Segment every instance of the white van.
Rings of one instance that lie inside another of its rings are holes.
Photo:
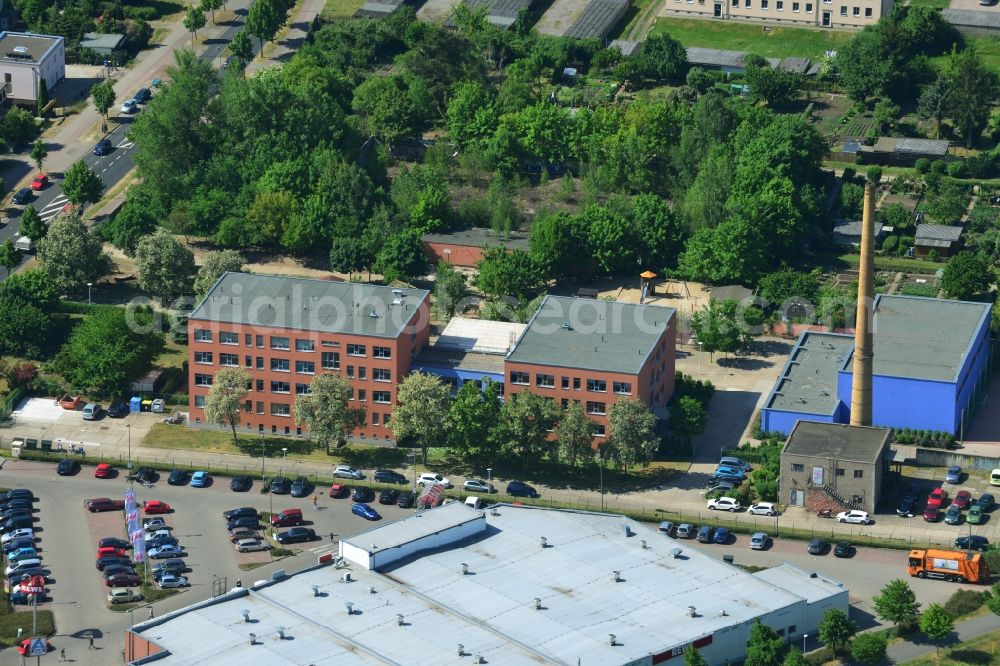
[[[10,577],[18,574],[26,570],[41,567],[41,560],[38,558],[28,558],[12,564],[5,569],[5,576]]]
[[[466,498],[465,503],[468,506],[475,509],[483,509],[486,505],[485,501],[476,496],[470,496]]]
[[[989,484],[993,486],[1000,486],[1000,468],[996,468],[998,469],[993,469],[990,475]]]

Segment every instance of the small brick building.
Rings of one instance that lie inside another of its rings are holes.
[[[473,268],[482,260],[485,248],[501,246],[509,251],[517,249],[528,251],[530,247],[528,233],[513,231],[503,234],[498,234],[491,229],[483,228],[471,228],[462,230],[444,233],[427,233],[422,237],[425,253],[432,265],[444,261],[458,267]]]
[[[779,499],[793,506],[803,506],[810,511],[829,509],[835,513],[852,507],[873,512],[880,496],[892,434],[892,429],[806,421],[797,421],[781,454],[779,485]]]

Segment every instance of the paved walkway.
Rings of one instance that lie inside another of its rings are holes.
[[[248,77],[263,69],[276,66],[289,60],[297,49],[301,47],[308,35],[310,27],[325,5],[325,0],[301,0],[297,7],[289,26],[276,44],[264,47],[263,54],[247,65],[246,71]]]
[[[988,613],[957,623],[954,631],[949,637],[942,641],[930,641],[926,638],[917,636],[910,640],[899,641],[890,645],[887,652],[890,663],[899,664],[922,657],[933,655],[939,647],[952,646],[1000,629],[1000,617],[992,613]]]

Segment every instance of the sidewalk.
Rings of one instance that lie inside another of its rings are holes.
[[[246,75],[251,76],[262,69],[275,66],[288,61],[297,49],[301,47],[308,35],[310,27],[325,5],[325,0],[302,0],[293,16],[287,29],[276,44],[270,45],[271,51],[267,56],[263,55],[268,49],[267,44],[258,57],[248,64],[246,70]]]
[[[946,639],[942,641],[930,641],[921,636],[915,637],[916,642],[909,640],[905,640],[894,643],[889,646],[887,652],[888,660],[892,663],[898,664],[922,657],[935,654],[937,647],[952,646],[962,642],[968,641],[993,631],[1000,629],[1000,617],[992,613],[987,613],[955,624],[955,631]]]

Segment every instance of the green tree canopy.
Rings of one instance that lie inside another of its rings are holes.
[[[72,203],[77,205],[98,202],[104,189],[104,184],[100,177],[88,166],[82,160],[73,164],[65,173],[62,188],[68,200]]]
[[[616,400],[608,410],[609,440],[619,461],[625,470],[637,464],[649,464],[659,447],[660,442],[655,433],[656,419],[644,402],[634,399],[629,398]]]
[[[594,457],[593,441],[597,431],[597,425],[593,420],[586,416],[583,406],[578,402],[572,402],[566,406],[556,429],[556,435],[561,455],[572,467],[576,467],[579,461],[586,462]]]
[[[217,252],[211,252],[205,255],[203,264],[198,270],[194,283],[194,290],[198,298],[203,298],[219,278],[226,272],[243,272],[245,265],[245,261],[242,255],[234,250],[225,250]]]
[[[386,282],[411,278],[424,274],[427,266],[427,261],[422,240],[419,233],[407,230],[395,234],[384,240],[383,244],[376,257],[373,267],[374,271],[382,275]]]
[[[164,304],[187,292],[191,283],[191,278],[195,271],[195,264],[193,252],[180,242],[171,234],[162,228],[138,242],[135,253],[136,270],[139,284],[142,289],[159,298]]]
[[[88,282],[93,283],[111,271],[112,263],[109,257],[103,253],[103,247],[100,239],[88,229],[78,215],[66,214],[55,217],[49,224],[49,233],[38,244],[37,255],[43,269],[49,276],[58,290],[63,293],[73,293],[85,289]]]
[[[471,464],[490,464],[497,460],[499,452],[494,432],[500,421],[501,408],[498,385],[488,380],[482,389],[474,382],[465,382],[456,394],[450,406],[447,419],[447,442],[449,448]]]
[[[36,209],[31,205],[27,205],[22,213],[19,230],[20,234],[29,238],[36,244],[47,234],[48,227],[42,219]]]
[[[435,375],[412,372],[401,381],[397,388],[397,403],[389,426],[397,438],[411,440],[418,444],[422,450],[425,465],[427,458],[427,449],[432,446],[439,446],[445,443],[447,435],[447,426],[450,407],[450,399],[448,387]]]
[[[234,446],[238,446],[237,431],[245,401],[252,386],[252,378],[249,372],[240,368],[223,368],[217,372],[213,378],[211,388],[205,397],[204,408],[206,420],[217,425],[230,427],[232,432]]]
[[[474,284],[486,294],[502,298],[512,296],[522,300],[542,284],[542,276],[538,264],[533,255],[521,250],[509,251],[502,247],[491,247],[484,250],[484,258],[477,263],[478,274]]]
[[[954,629],[954,623],[953,619],[944,609],[940,604],[930,604],[920,616],[919,625],[920,631],[929,639],[933,641],[941,641],[948,637]],[[935,648],[939,653],[939,645]]]
[[[995,275],[992,270],[989,260],[982,255],[964,251],[954,256],[945,266],[940,285],[949,296],[962,300],[967,300],[977,295],[986,293],[995,280]]]
[[[947,106],[949,114],[964,137],[967,147],[971,148],[978,139],[987,123],[988,115],[985,110],[991,108],[1000,97],[1000,80],[995,71],[987,67],[973,46],[952,53],[947,71],[948,89]]]
[[[511,460],[521,464],[525,471],[538,462],[547,454],[552,457],[557,448],[548,440],[549,432],[556,427],[559,416],[559,408],[552,399],[524,391],[508,394],[501,410],[501,422],[497,432],[498,441],[503,451]]]
[[[864,664],[870,664],[872,665],[880,663],[884,660],[887,648],[887,640],[885,635],[880,632],[867,632],[857,635],[853,640],[851,646],[851,655],[855,660]]]
[[[895,579],[890,582],[876,595],[872,599],[875,612],[880,619],[891,622],[897,626],[904,625],[912,625],[917,622],[920,604],[917,602],[915,594],[906,581],[899,579]]]
[[[785,643],[772,628],[763,624],[757,618],[751,628],[747,644],[747,651],[744,666],[774,666],[781,663],[781,656],[785,647]]]
[[[856,623],[843,611],[837,608],[831,608],[825,612],[818,628],[818,637],[820,642],[835,653],[846,646],[857,631]]]
[[[350,382],[345,378],[335,374],[322,374],[314,377],[310,384],[309,393],[296,395],[295,408],[296,422],[308,429],[310,438],[320,447],[324,447],[329,455],[331,441],[342,445],[353,430],[365,424],[366,414],[364,407],[352,407],[350,401],[353,395],[353,389]]]

